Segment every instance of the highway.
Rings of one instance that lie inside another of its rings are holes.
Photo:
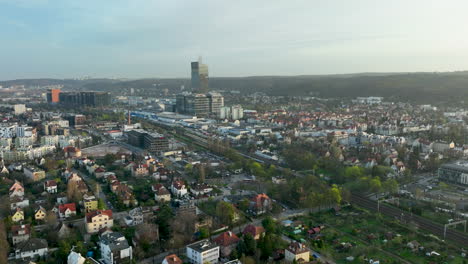
[[[380,213],[387,216],[392,217],[399,220],[403,223],[415,222],[421,229],[428,231],[442,239],[443,239],[444,227],[443,225],[433,222],[427,219],[388,205],[380,204]],[[446,239],[450,240],[464,247],[468,247],[468,234],[452,229],[447,229]],[[352,194],[352,202],[359,206],[372,211],[377,211],[377,202],[361,196],[360,195]]]

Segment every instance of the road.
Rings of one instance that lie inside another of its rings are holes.
[[[99,197],[96,197],[102,200],[106,205],[107,208],[113,210],[114,210],[112,203],[110,203],[107,197],[103,191],[101,190],[106,187],[96,181],[96,184],[99,184],[100,186],[101,191],[99,193]],[[78,174],[86,183],[88,186],[89,187],[91,186],[90,177],[86,174],[81,172],[81,171],[73,169],[73,172]],[[93,192],[96,190],[92,190]]]

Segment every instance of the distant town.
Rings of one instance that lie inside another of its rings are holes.
[[[0,263],[103,263],[221,264],[282,263],[467,263],[468,237],[466,230],[468,214],[468,110],[462,107],[395,101],[383,96],[322,97],[318,94],[299,96],[272,95],[252,88],[249,93],[210,84],[209,67],[200,60],[190,63],[191,79],[180,83],[152,80],[134,87],[131,80],[106,89],[110,81],[83,79],[79,88],[72,85],[79,80],[15,80],[0,87],[0,195],[3,201],[0,205]]]

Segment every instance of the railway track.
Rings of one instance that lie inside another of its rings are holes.
[[[390,217],[394,217],[403,223],[415,222],[420,228],[429,232],[443,239],[444,233],[444,226],[441,224],[435,223],[427,219],[422,217],[400,209],[383,204],[380,204],[380,213]],[[452,229],[447,229],[446,235],[446,239],[450,240],[457,243],[461,246],[468,247],[468,235],[462,232]],[[359,206],[363,207],[363,208],[377,212],[377,202],[361,196],[354,194],[352,196],[352,202]]]

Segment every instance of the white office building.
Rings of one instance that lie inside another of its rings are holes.
[[[206,239],[189,245],[186,248],[186,254],[188,259],[191,264],[201,264],[208,263],[212,264],[217,263],[220,255],[219,250],[219,246],[212,242]]]

